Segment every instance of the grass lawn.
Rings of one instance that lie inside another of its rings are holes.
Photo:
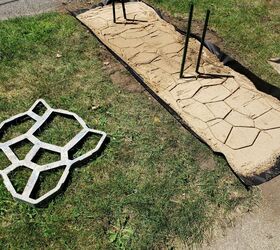
[[[211,29],[217,33],[223,40],[225,51],[257,75],[271,84],[280,87],[280,76],[266,61],[272,57],[280,56],[280,0],[227,0],[225,1],[215,0],[147,0],[155,6],[163,9],[174,15],[178,15],[187,18],[189,9],[189,3],[192,2],[195,4],[195,10],[194,19],[204,21],[206,9],[211,9],[211,15],[209,25]]]
[[[95,38],[91,35],[72,17],[60,14],[46,14],[39,16],[0,22],[0,120],[2,121],[15,114],[26,111],[37,98],[44,98],[53,108],[62,108],[76,113],[84,119],[89,127],[99,129],[107,132],[111,140],[100,157],[83,167],[74,170],[66,191],[55,198],[45,208],[35,208],[13,200],[1,181],[0,186],[0,249],[145,249],[171,247],[178,241],[190,244],[201,241],[217,223],[234,215],[236,210],[249,209],[254,199],[254,192],[247,192],[231,172],[224,159],[214,155],[210,149],[181,127],[175,119],[146,93],[133,93],[113,83],[104,70],[100,55],[100,46]],[[42,137],[54,143],[64,140],[64,136],[71,137],[75,132],[76,126],[59,118],[46,131]],[[60,172],[46,177],[45,186],[52,187]],[[20,191],[26,173],[13,177]],[[55,159],[49,154],[39,160],[42,164]],[[22,132],[31,124],[26,123],[16,129]],[[5,136],[12,137],[18,132],[12,129]],[[20,148],[18,155],[24,156],[28,150]],[[2,168],[7,164],[3,156],[0,160]],[[56,57],[57,53],[62,54],[60,58]],[[88,149],[93,145],[87,144]]]

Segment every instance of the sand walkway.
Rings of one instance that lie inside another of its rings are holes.
[[[147,85],[178,114],[191,129],[215,151],[224,154],[232,169],[243,179],[248,183],[259,183],[270,177],[272,170],[277,173],[278,158],[280,154],[280,102],[274,98],[257,90],[250,80],[227,67],[224,66],[205,48],[200,72],[205,73],[229,74],[234,77],[208,78],[189,78],[179,79],[180,66],[184,41],[184,37],[176,31],[173,26],[161,19],[153,9],[141,2],[132,2],[126,4],[129,21],[124,20],[121,9],[121,5],[117,3],[117,23],[113,22],[111,6],[93,9],[79,15],[78,18],[94,32],[103,43],[109,47],[119,56],[135,71],[142,77]],[[193,75],[199,48],[199,42],[191,38],[185,73],[186,78]]]

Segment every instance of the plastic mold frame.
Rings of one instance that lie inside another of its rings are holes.
[[[19,136],[0,144],[0,148],[10,161],[12,164],[0,171],[0,174],[4,181],[5,186],[14,198],[32,205],[38,205],[54,196],[62,187],[66,181],[72,166],[77,163],[82,162],[88,159],[101,149],[107,136],[105,132],[100,131],[88,128],[84,121],[76,114],[65,110],[52,108],[42,99],[38,99],[27,112],[16,115],[4,121],[0,125],[0,132],[6,126],[15,124],[21,119],[28,117],[34,120],[35,124],[25,133]],[[70,117],[78,121],[82,128],[82,130],[64,146],[58,146],[41,141],[34,134],[55,114]],[[36,184],[39,180],[40,173],[54,169],[65,166],[64,171],[55,187],[37,199],[31,197],[31,195],[34,190]],[[89,133],[101,136],[95,147],[86,153],[74,159],[69,159],[69,151],[82,142]],[[22,166],[32,170],[32,172],[22,193],[21,194],[16,191],[8,175],[13,171]],[[60,154],[60,160],[46,165],[39,165],[33,162],[32,161],[41,148],[47,150]],[[18,158],[11,148],[11,146],[27,139],[34,145],[29,152],[28,152],[23,160],[19,160]],[[46,110],[43,115],[39,115],[34,112],[40,105],[44,106]]]

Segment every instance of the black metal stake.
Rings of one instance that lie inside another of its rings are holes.
[[[113,20],[115,24],[116,22],[116,15],[115,4],[115,0],[113,0],[112,2],[113,16]]]
[[[122,6],[124,18],[126,21],[127,18],[126,13],[125,4],[124,0],[120,1],[122,2]]]
[[[199,74],[199,70],[201,58],[204,44],[205,40],[206,33],[209,20],[210,14],[210,10],[207,10],[205,22],[202,36],[201,41],[201,42],[198,58],[196,68],[196,73]]]
[[[192,3],[190,6],[190,10],[189,15],[188,24],[186,36],[184,49],[183,54],[180,73],[180,78],[182,78],[183,77],[184,69],[186,61],[186,57],[187,53],[189,40],[191,31],[191,27],[193,15],[193,9],[194,7]]]

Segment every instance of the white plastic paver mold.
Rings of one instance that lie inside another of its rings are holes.
[[[58,192],[66,181],[70,171],[71,167],[88,159],[98,152],[104,144],[106,137],[106,133],[104,132],[88,128],[84,121],[77,114],[64,110],[51,108],[44,100],[40,99],[39,98],[27,112],[16,115],[4,121],[0,125],[0,133],[3,134],[6,128],[18,123],[27,118],[31,119],[35,122],[27,132],[7,141],[0,143],[0,148],[7,157],[11,164],[7,167],[0,171],[0,174],[3,178],[5,186],[14,198],[32,205],[38,205],[49,199]],[[64,146],[58,146],[42,141],[36,137],[36,132],[38,131],[56,115],[65,116],[77,121],[81,126],[81,131],[77,134]],[[32,195],[39,181],[40,174],[56,169],[60,168],[64,166],[64,170],[59,180],[53,189],[49,190],[43,195],[35,199]],[[22,193],[17,192],[9,177],[12,171],[23,167],[31,170],[31,174]],[[71,151],[79,145],[84,142],[89,135],[93,135],[98,136],[99,139],[94,148],[84,154],[77,157],[76,158],[71,156]],[[57,161],[43,165],[40,165],[34,160],[41,149],[55,153],[61,157]],[[19,159],[13,149],[13,145],[27,140],[33,145],[31,149],[26,155],[24,159]],[[44,109],[44,113],[40,114],[36,111],[39,107]]]

